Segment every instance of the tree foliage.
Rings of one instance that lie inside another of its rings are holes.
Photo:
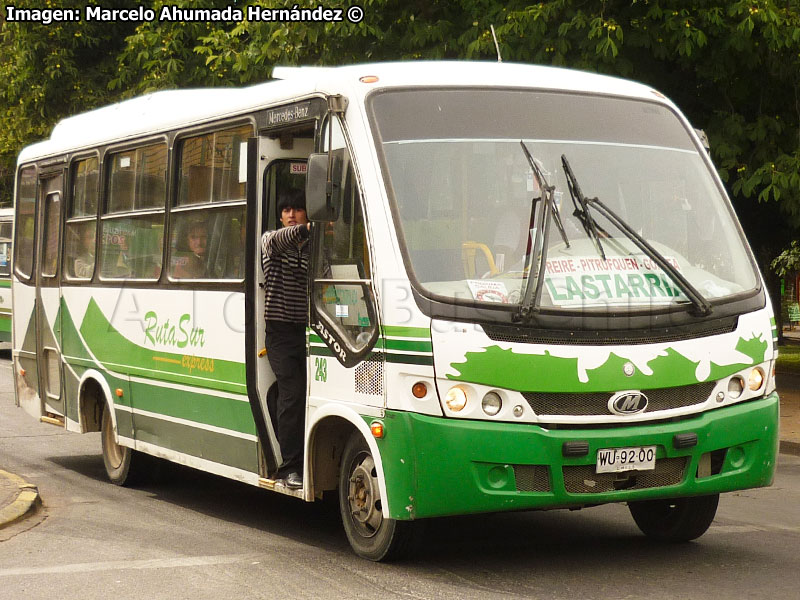
[[[765,267],[800,225],[800,0],[698,0],[692,3],[673,0],[553,0],[533,3],[529,0],[361,0],[365,18],[360,23],[262,22],[243,21],[226,23],[151,21],[141,23],[30,25],[3,23],[1,73],[7,86],[2,95],[6,105],[0,119],[0,149],[5,165],[22,144],[44,136],[57,118],[115,99],[163,88],[245,84],[266,80],[275,64],[336,64],[371,61],[426,59],[497,59],[490,26],[495,27],[503,60],[578,68],[635,79],[651,85],[670,96],[709,137],[715,162]],[[248,2],[232,0],[174,0],[168,4],[189,8],[221,8],[232,5],[245,10]],[[282,4],[302,8],[319,6],[316,0],[301,0]],[[141,3],[159,10],[166,0]],[[324,6],[347,7],[350,3],[333,0]],[[260,2],[263,6],[278,7],[282,2]],[[775,223],[790,224],[776,230]],[[35,4],[23,0],[18,6]]]
[[[16,156],[24,145],[48,136],[54,123],[65,116],[87,110],[115,99],[108,89],[108,83],[116,68],[116,55],[124,46],[126,37],[133,29],[134,23],[118,23],[54,22],[47,24],[4,21],[0,33],[0,152],[0,202],[11,199]],[[10,2],[1,0],[0,9],[5,17],[7,5],[21,9],[74,8],[78,3],[53,0],[17,0]],[[109,1],[106,6],[115,6],[122,3]]]

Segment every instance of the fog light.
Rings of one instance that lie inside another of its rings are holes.
[[[454,412],[459,412],[465,408],[467,401],[466,391],[459,386],[455,386],[446,393],[445,402],[450,410]]]
[[[524,409],[521,405],[517,405],[513,407],[513,412],[514,416],[518,418],[522,417],[524,413]]]
[[[759,368],[755,368],[750,371],[748,382],[748,386],[751,391],[755,391],[759,390],[762,386],[764,382],[764,375],[763,371]]]
[[[489,392],[482,398],[482,410],[489,416],[494,416],[498,414],[502,407],[502,398],[495,392]]]
[[[738,398],[742,393],[744,389],[744,383],[743,379],[739,376],[734,376],[729,380],[728,387],[728,396],[733,399]]]

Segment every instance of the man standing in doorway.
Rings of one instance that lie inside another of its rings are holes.
[[[268,360],[277,380],[278,391],[274,424],[283,460],[277,475],[291,489],[303,488],[303,460],[306,392],[306,355],[305,332],[307,321],[309,245],[310,225],[306,215],[304,194],[297,190],[292,190],[279,197],[278,206],[282,228],[265,232],[262,238],[262,267],[265,279],[265,299],[266,345]]]

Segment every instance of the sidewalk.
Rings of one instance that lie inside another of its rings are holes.
[[[41,502],[36,486],[28,483],[15,474],[0,470],[0,529],[10,525],[33,513]]]

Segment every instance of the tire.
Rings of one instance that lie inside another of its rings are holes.
[[[103,461],[108,478],[113,484],[121,486],[132,486],[145,480],[145,456],[131,448],[117,444],[115,438],[115,432],[110,412],[110,408],[106,406],[103,411],[101,426],[101,437]]]
[[[373,561],[386,561],[400,558],[408,552],[411,546],[418,523],[384,518],[382,511],[382,501],[378,478],[373,458],[366,442],[359,432],[355,432],[348,442],[343,453],[339,475],[339,507],[345,532],[352,548],[357,555]]]
[[[714,519],[718,506],[719,494],[705,496],[636,502],[629,503],[629,509],[634,520],[639,528],[646,536],[660,541],[675,542],[686,542],[698,538],[707,531]]]

